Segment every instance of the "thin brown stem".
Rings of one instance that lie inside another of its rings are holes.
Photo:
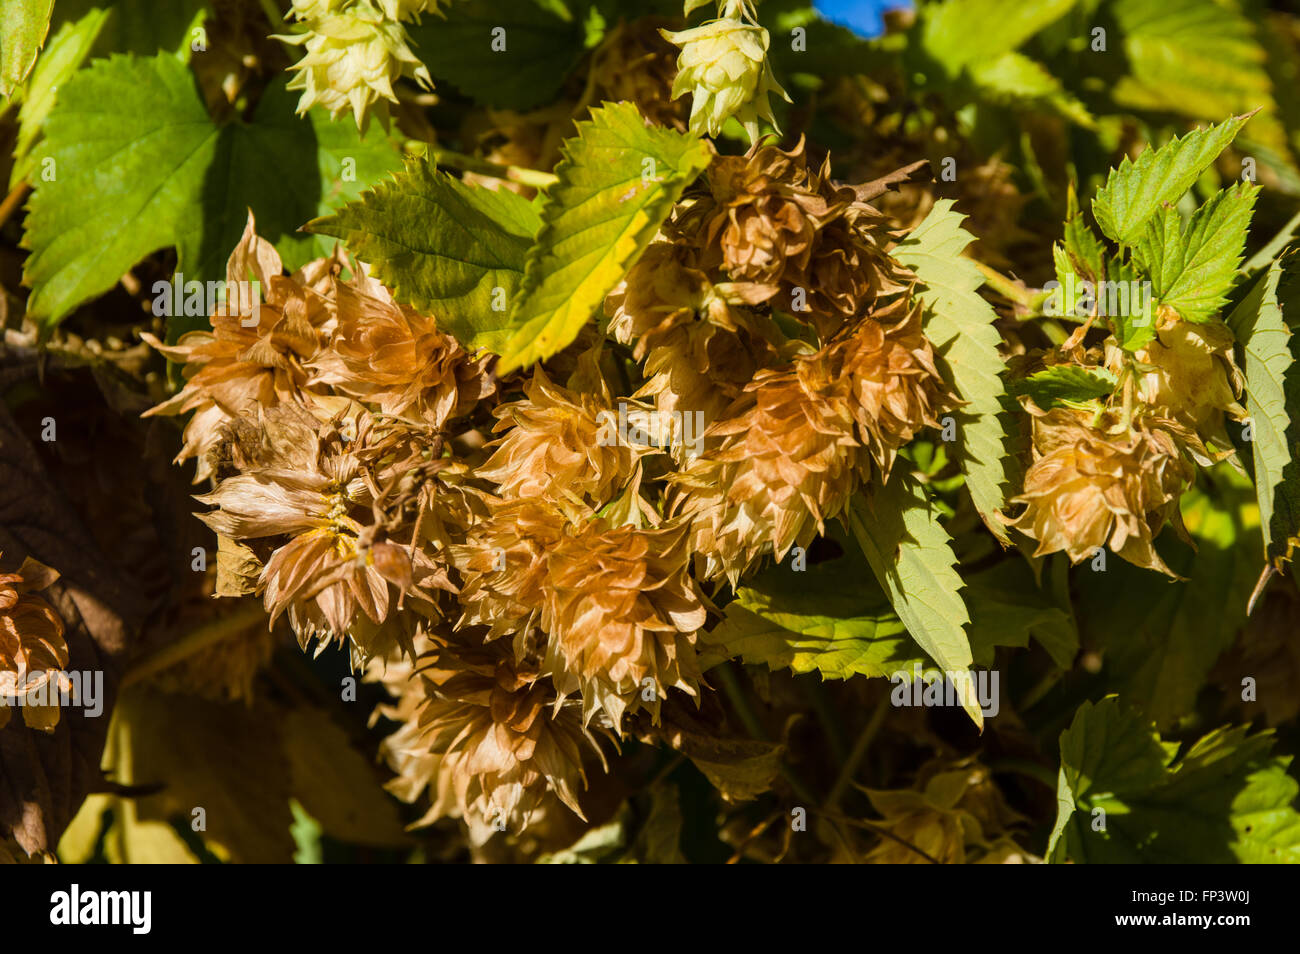
[[[844,793],[853,779],[859,765],[884,722],[890,707],[890,698],[887,693],[874,710],[857,739],[852,750],[843,764],[841,771],[824,805],[827,810],[835,810]]]
[[[126,687],[164,670],[213,645],[266,618],[266,612],[258,601],[248,601],[237,606],[227,615],[203,624],[134,664],[123,677],[121,687]]]
[[[0,205],[0,226],[2,226],[20,206],[31,187],[26,180],[22,180],[13,187]]]
[[[551,173],[510,165],[503,165],[483,159],[428,145],[428,155],[437,165],[517,183],[539,189],[543,189],[557,182],[558,178]]]

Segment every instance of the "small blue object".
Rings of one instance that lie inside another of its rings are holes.
[[[818,13],[826,19],[848,29],[861,37],[876,37],[884,32],[882,14],[885,10],[905,8],[912,5],[908,0],[815,0],[814,6]]]

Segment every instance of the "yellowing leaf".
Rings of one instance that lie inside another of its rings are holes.
[[[591,120],[578,124],[579,134],[563,146],[563,159],[555,170],[559,181],[547,189],[541,215],[542,225],[526,262],[523,284],[512,307],[510,339],[505,344],[498,369],[502,374],[547,358],[571,343],[650,241],[688,184],[707,166],[711,154],[702,140],[673,131],[647,127],[634,104],[607,104],[593,111]]]
[[[402,825],[396,801],[384,791],[375,768],[350,742],[346,734],[321,709],[297,709],[286,714],[281,724],[293,791],[304,810],[332,837],[349,843],[382,846],[405,845],[409,840]]]

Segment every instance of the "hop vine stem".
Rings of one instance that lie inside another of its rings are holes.
[[[504,165],[417,141],[407,143],[408,150],[416,151],[421,150],[439,166],[444,166],[463,172],[469,172],[544,190],[559,180],[556,176],[547,172],[510,165]]]
[[[743,726],[753,739],[771,741],[770,737],[753,707],[741,683],[734,666],[731,662],[725,662],[709,671],[716,675]],[[781,764],[781,773],[799,798],[812,807],[820,802],[803,781],[790,768],[783,760]]]
[[[238,606],[230,613],[191,630],[176,640],[140,660],[126,672],[121,682],[122,689],[168,668],[201,651],[266,618],[266,612],[259,601],[249,601]]]
[[[1033,313],[1037,308],[1039,295],[1022,282],[1004,275],[995,269],[977,260],[973,260],[990,287],[1028,313]]]
[[[27,181],[23,180],[17,183],[10,191],[0,205],[0,227],[4,224],[20,206],[31,187]]]
[[[825,809],[832,812],[837,809],[839,802],[856,774],[858,767],[883,724],[888,714],[890,706],[890,698],[887,693],[877,705],[858,737],[852,750],[844,761],[841,771],[826,800]]]

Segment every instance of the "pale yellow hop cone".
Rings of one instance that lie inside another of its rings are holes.
[[[285,42],[305,46],[305,56],[289,68],[296,74],[287,88],[303,91],[297,108],[302,114],[318,103],[335,118],[351,110],[358,128],[365,128],[369,109],[380,100],[398,102],[392,84],[403,76],[410,76],[427,88],[432,88],[432,80],[427,69],[411,49],[405,28],[397,20],[389,18],[368,0],[361,0],[345,9],[311,17],[304,21],[306,32],[280,36]]]
[[[678,59],[678,73],[671,92],[674,99],[689,93],[693,96],[690,123],[691,132],[717,137],[727,119],[735,116],[744,127],[752,143],[758,140],[760,118],[776,126],[769,99],[773,92],[790,102],[789,96],[776,80],[767,58],[769,35],[767,29],[732,18],[723,18],[680,32],[662,31],[664,37],[681,49]]]
[[[446,7],[450,4],[451,0],[374,0],[379,7],[390,20],[401,21],[414,20],[418,21],[422,14],[431,13],[440,16],[444,15]]]
[[[341,11],[347,4],[349,0],[291,0],[291,10],[287,16],[291,15],[298,19],[303,20],[311,18],[318,18]]]
[[[1136,361],[1151,368],[1138,377],[1137,399],[1148,405],[1164,409],[1207,441],[1211,441],[1221,450],[1231,451],[1233,444],[1225,428],[1225,415],[1236,421],[1244,421],[1247,415],[1238,398],[1243,388],[1243,376],[1234,359],[1234,335],[1223,322],[1217,319],[1202,323],[1192,323],[1179,318],[1175,312],[1162,310],[1155,339],[1133,354]]]

